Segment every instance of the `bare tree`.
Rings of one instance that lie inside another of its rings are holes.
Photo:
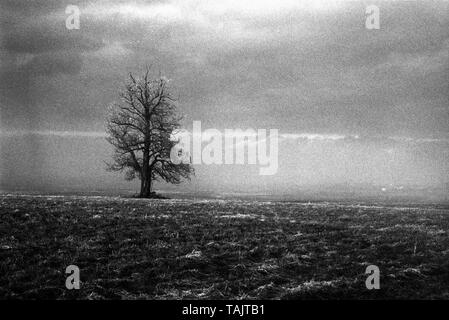
[[[132,180],[138,177],[141,182],[139,197],[151,197],[153,181],[162,180],[169,183],[178,184],[184,179],[190,179],[190,175],[194,173],[192,166],[188,164],[175,164],[170,161],[170,150],[178,142],[173,140],[172,132],[179,130],[181,117],[177,115],[175,101],[170,92],[167,79],[163,77],[150,78],[150,70],[148,67],[142,79],[137,79],[131,74],[124,90],[120,95],[122,102],[111,106],[111,111],[107,121],[108,142],[114,146],[113,163],[108,164],[108,171],[124,171],[126,180]]]

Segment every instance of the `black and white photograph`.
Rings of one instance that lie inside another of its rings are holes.
[[[268,302],[290,300],[449,300],[449,0],[432,0],[0,0],[0,300],[126,300],[177,301],[172,311],[177,318],[262,317],[276,306]]]

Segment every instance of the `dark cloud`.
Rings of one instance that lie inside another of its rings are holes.
[[[103,45],[102,39],[87,37],[82,33],[75,31],[70,31],[63,27],[56,30],[51,28],[48,26],[41,26],[39,30],[34,28],[26,32],[20,31],[15,31],[8,34],[4,37],[3,44],[3,49],[6,50],[12,54],[25,54],[23,53],[37,54],[45,52],[52,52],[64,50],[69,51],[75,51],[82,52],[100,49]]]
[[[381,30],[369,31],[364,26],[366,3],[350,2],[329,10],[282,9],[282,4],[272,12],[238,9],[221,12],[210,11],[204,3],[192,4],[188,1],[145,2],[114,1],[92,2],[82,1],[73,3],[80,5],[82,14],[81,30],[65,30],[65,3],[20,4],[16,2],[7,2],[8,10],[28,13],[37,12],[35,21],[21,21],[18,15],[4,38],[3,49],[18,57],[28,54],[33,55],[27,66],[35,73],[52,75],[60,73],[76,74],[83,64],[88,73],[92,86],[102,87],[111,86],[104,81],[126,76],[127,71],[137,70],[146,64],[152,64],[168,73],[178,88],[186,112],[196,118],[212,108],[212,123],[230,124],[239,118],[244,125],[254,120],[251,114],[258,113],[257,124],[277,126],[281,123],[290,130],[323,130],[334,131],[349,130],[392,131],[410,127],[413,122],[386,125],[384,120],[401,116],[393,107],[405,106],[416,114],[423,103],[433,110],[439,109],[446,100],[447,56],[436,56],[448,48],[449,30],[447,22],[447,3],[395,3],[379,2],[381,13]],[[423,133],[434,127],[433,123],[421,123]],[[271,110],[276,110],[277,114],[274,119]],[[128,59],[123,60],[124,51]],[[230,110],[226,115],[223,108]],[[439,124],[438,131],[444,130]]]
[[[22,67],[29,72],[30,76],[35,75],[44,75],[49,76],[57,74],[78,74],[82,67],[82,59],[80,55],[76,53],[64,52],[58,52],[58,53],[38,55],[34,57],[27,63]]]

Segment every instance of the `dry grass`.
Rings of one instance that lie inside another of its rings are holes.
[[[40,197],[4,195],[0,197],[0,298],[81,299],[323,299],[431,298],[449,299],[449,209],[433,207],[407,208],[383,207],[366,207],[331,204],[306,205],[298,203],[241,201],[145,200],[98,197]],[[372,263],[380,267],[381,273],[381,290],[368,291],[365,287],[365,268]],[[81,269],[81,290],[65,290],[65,267],[72,263]]]

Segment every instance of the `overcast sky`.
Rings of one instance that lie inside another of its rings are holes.
[[[140,73],[148,64],[170,78],[187,129],[191,129],[193,120],[200,120],[204,128],[279,129],[284,136],[280,144],[280,170],[276,176],[260,178],[253,167],[201,166],[188,189],[210,189],[243,185],[252,190],[287,190],[299,185],[350,183],[438,185],[448,183],[449,130],[449,1],[358,1],[242,0],[116,1],[2,0],[0,6],[0,45],[1,161],[2,184],[7,185],[19,180],[25,185],[45,181],[55,184],[75,178],[87,181],[94,187],[119,183],[121,176],[105,173],[103,163],[110,153],[103,137],[106,106],[117,99],[128,72]],[[366,6],[374,3],[380,7],[380,30],[365,29]],[[80,30],[67,30],[66,21],[66,5],[78,5],[81,11]]]

